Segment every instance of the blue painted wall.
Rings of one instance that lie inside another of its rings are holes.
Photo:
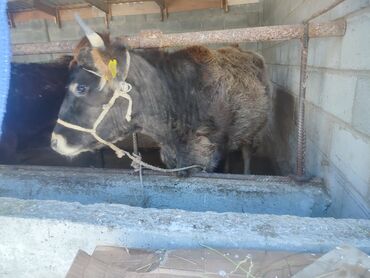
[[[6,107],[6,102],[8,93],[10,73],[10,60],[11,56],[10,53],[9,34],[9,30],[7,17],[6,12],[6,1],[1,1],[0,4],[0,64],[0,122],[0,137],[2,132],[2,125]]]

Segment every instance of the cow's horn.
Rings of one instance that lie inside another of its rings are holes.
[[[130,64],[131,60],[130,62],[130,55],[128,50],[126,48],[126,62],[124,67],[123,76],[123,80],[127,80],[126,79],[128,75]]]
[[[100,49],[105,49],[105,47],[103,39],[86,24],[76,12],[75,17],[75,18],[78,23],[84,32],[86,36],[90,43],[91,43],[92,47]]]

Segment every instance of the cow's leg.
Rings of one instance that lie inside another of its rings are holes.
[[[231,164],[229,153],[227,153],[225,157],[224,164],[224,173],[230,173],[231,167],[230,163]]]
[[[242,146],[242,153],[244,165],[244,174],[250,174],[250,161],[251,157],[252,149],[250,145],[246,145]]]

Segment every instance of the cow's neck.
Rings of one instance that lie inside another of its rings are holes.
[[[179,111],[185,107],[185,103],[180,103],[174,100],[174,97],[168,87],[166,80],[164,80],[158,68],[149,63],[139,55],[132,53],[130,69],[128,75],[127,82],[131,83],[133,88],[130,94],[133,101],[133,119],[131,125],[134,131],[142,133],[151,137],[160,144],[174,139],[169,136],[177,131],[186,130],[182,127],[188,126],[191,120],[187,119],[188,115],[195,116],[191,113],[183,112],[179,114]],[[164,78],[171,78],[171,76],[167,76]]]

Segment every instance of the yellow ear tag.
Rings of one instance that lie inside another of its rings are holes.
[[[108,64],[108,65],[109,73],[110,71],[112,77],[115,78],[117,74],[117,60],[115,59],[111,60],[110,60]]]

